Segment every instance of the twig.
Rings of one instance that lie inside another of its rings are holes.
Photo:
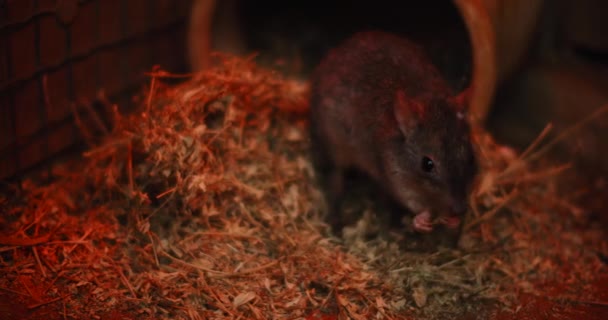
[[[50,304],[63,299],[65,297],[57,297],[57,298],[47,301],[46,301],[31,305],[28,305],[27,308],[31,310],[32,309],[34,309],[44,305]]]
[[[132,139],[131,137],[128,138],[118,139],[111,141],[111,142],[101,146],[93,148],[88,151],[86,151],[82,153],[83,157],[88,158],[95,156],[95,155],[108,150],[112,148],[124,146],[125,145],[131,143]]]
[[[33,246],[44,243],[48,242],[53,233],[49,233],[39,237],[33,238],[20,239],[13,236],[4,236],[0,235],[0,244],[9,246],[13,246],[17,247],[22,246]]]
[[[42,293],[45,294],[50,290],[57,280],[64,274],[63,270],[59,272],[52,281],[48,284],[44,290],[42,290]]]
[[[30,297],[32,295],[28,295],[28,294],[17,291],[4,287],[1,287],[0,285],[0,290],[2,290],[16,294],[21,295],[26,297]]]
[[[438,269],[442,269],[449,266],[454,264],[460,261],[463,261],[470,256],[470,254],[467,254],[463,255],[451,260],[436,267]]]
[[[79,240],[72,241],[74,244],[71,248],[67,250],[67,253],[70,254],[78,245],[88,243],[83,240],[86,238],[92,233],[92,229],[88,229],[84,234]],[[68,241],[64,241],[61,243],[68,243]]]
[[[98,113],[92,105],[90,101],[86,100],[83,99],[81,103],[86,109],[88,111],[89,115],[93,120],[93,122],[97,125],[98,129],[102,131],[104,135],[108,135],[109,134],[109,130],[106,126],[101,118]]]
[[[150,88],[146,105],[146,111],[148,118],[150,115],[152,99],[154,95],[156,79],[157,76],[156,73],[154,73],[150,75],[152,76]],[[155,69],[157,69],[156,66]]]
[[[194,76],[198,74],[199,73],[185,73],[175,74],[160,70],[156,71],[148,72],[146,72],[143,74],[156,78],[174,78],[178,79],[185,78],[189,78]]]
[[[36,247],[32,247],[32,249],[35,259],[37,262],[37,264],[44,278],[48,277],[47,276],[43,266],[41,262],[40,258],[36,249]]]
[[[214,299],[210,299],[212,303],[216,302],[213,304],[226,313],[231,315],[234,316],[234,312],[226,307],[220,298],[217,294],[209,285],[205,279],[202,275],[201,279],[203,279],[203,284],[206,290]],[[198,271],[201,272],[201,270]]]
[[[134,188],[133,167],[133,142],[129,140],[128,149],[128,158],[127,165],[129,184],[129,195],[130,197],[134,196],[135,193]]]
[[[178,258],[174,257],[163,250],[160,250],[160,253],[166,257],[174,261],[189,267],[206,272],[212,274],[225,275],[229,275],[228,273],[221,271],[211,269],[195,265],[182,260]]]
[[[256,236],[247,235],[243,234],[238,234],[231,232],[209,231],[200,231],[193,234],[184,240],[190,240],[193,238],[201,236],[207,236],[226,237],[233,238],[248,239],[255,240],[259,242],[263,242],[262,239]]]
[[[78,112],[78,109],[74,103],[69,103],[70,106],[73,114],[75,123],[79,127],[80,131],[90,148],[94,147],[93,139],[93,135],[86,129],[86,127],[82,121]]]
[[[480,223],[485,221],[491,218],[501,209],[509,202],[515,198],[519,193],[516,189],[506,196],[507,197],[502,200],[503,201],[491,210],[482,215],[468,223],[464,228],[465,232],[469,230]]]
[[[577,304],[583,304],[591,306],[601,307],[604,308],[608,308],[608,302],[604,301],[582,300],[564,297],[549,297],[549,300],[556,302],[561,302],[559,303],[567,302]],[[538,296],[542,298],[546,298],[546,296]]]
[[[65,299],[62,299],[63,311],[63,316],[64,320],[67,320],[67,309],[65,301]]]
[[[366,293],[362,293],[360,289],[356,288],[353,289],[365,300],[372,306],[375,306],[375,309],[381,313],[386,319],[391,319],[393,318],[388,315],[387,315],[384,309],[377,306],[374,301],[371,300]]]
[[[51,102],[48,87],[48,78],[46,73],[42,77],[42,87],[44,102],[46,114],[46,118],[48,119],[51,112],[53,108]]]
[[[157,267],[160,267],[160,264],[156,248],[153,237],[151,232],[147,232],[147,234],[149,238],[150,242],[152,246],[153,253],[155,261]]]
[[[154,198],[159,199],[173,192],[177,189],[177,187],[173,187],[155,196],[157,197]]]
[[[497,181],[502,184],[527,182],[530,181],[539,180],[550,177],[558,175],[562,172],[572,167],[572,164],[567,163],[563,165],[551,168],[547,170],[542,171],[525,175],[520,177],[509,177],[503,176],[498,178]]]
[[[596,118],[600,116],[604,112],[608,111],[608,104],[599,108],[589,115],[571,126],[562,131],[559,135],[549,142],[542,148],[529,156],[528,161],[532,161],[537,159],[549,150],[560,141],[573,132],[579,129]]]
[[[509,166],[503,171],[497,175],[496,180],[500,179],[505,176],[506,176],[516,170],[522,168],[522,164],[526,159],[529,153],[537,147],[540,143],[548,134],[553,127],[551,123],[548,123],[542,131],[528,147],[519,156],[515,161],[511,162]]]
[[[257,272],[274,266],[279,263],[277,259],[266,264],[253,268],[248,269],[244,269],[241,271],[234,273],[227,273],[212,275],[211,276],[215,278],[236,277],[242,276]]]
[[[475,287],[470,285],[468,285],[463,281],[451,281],[442,279],[434,278],[428,278],[427,281],[436,283],[443,284],[462,289],[467,291],[468,292],[475,292],[479,290],[481,289],[475,289]]]
[[[519,157],[520,160],[524,160],[532,150],[534,150],[540,143],[549,133],[553,127],[554,126],[550,123],[545,126],[545,127],[541,132],[535,139],[524,151]]]
[[[131,284],[126,277],[123,272],[122,269],[117,266],[115,266],[115,268],[119,274],[120,277],[123,282],[123,283],[129,290],[132,296],[136,299],[138,298]]]
[[[97,99],[104,107],[106,114],[113,114],[114,110],[112,109],[114,109],[112,104],[107,97],[104,89],[99,89],[97,92]],[[116,122],[110,124],[116,125]]]

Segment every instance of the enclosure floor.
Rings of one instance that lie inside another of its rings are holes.
[[[490,307],[475,314],[469,314],[461,319],[470,320],[493,319],[497,320],[544,319],[575,319],[598,320],[608,319],[608,305],[602,304],[595,304],[591,301],[585,302],[561,302],[552,300],[552,292],[557,293],[566,288],[565,284],[560,284],[549,291],[546,297],[520,296],[521,308],[518,312],[514,313],[497,310]],[[33,310],[29,310],[21,297],[1,292],[0,297],[0,313],[5,320],[45,320],[64,319],[61,304],[55,303],[40,307]],[[597,292],[597,301],[608,301],[608,274],[597,280],[593,290]],[[128,313],[115,310],[108,310],[102,319],[117,320],[121,319],[130,320],[140,319],[135,309]]]
[[[0,320],[9,319],[306,319],[392,319],[608,319],[607,227],[591,222],[559,192],[557,174],[565,167],[529,159],[543,150],[518,157],[511,149],[496,144],[483,132],[475,133],[485,163],[480,190],[473,202],[477,217],[466,225],[461,251],[441,246],[429,253],[400,247],[436,239],[401,230],[395,233],[374,230],[380,223],[364,217],[343,234],[343,247],[322,231],[327,228],[318,215],[321,193],[315,186],[310,164],[306,122],[300,113],[305,102],[302,88],[246,61],[226,59],[226,63],[173,88],[160,82],[133,101],[140,103],[140,112],[126,116],[116,112],[112,134],[78,159],[50,171],[56,176],[51,185],[38,186],[30,181],[0,197],[0,271]],[[350,193],[357,201],[345,201],[345,211],[379,219],[380,213],[354,191]]]

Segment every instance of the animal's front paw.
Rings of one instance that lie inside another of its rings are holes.
[[[414,230],[419,231],[417,232],[427,233],[431,232],[433,229],[433,225],[431,219],[431,215],[429,211],[425,210],[415,215],[413,219],[413,226]]]

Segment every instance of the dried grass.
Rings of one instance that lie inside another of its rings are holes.
[[[29,181],[0,195],[1,220],[0,254],[0,294],[35,310],[47,305],[56,305],[56,318],[115,318],[125,317],[167,319],[404,319],[421,315],[434,319],[478,309],[490,303],[516,310],[518,293],[541,294],[549,283],[588,283],[607,268],[596,255],[608,251],[601,229],[588,227],[582,232],[584,210],[573,205],[566,195],[558,194],[559,173],[568,167],[548,165],[538,153],[536,144],[522,156],[497,143],[479,128],[475,135],[483,168],[478,191],[473,197],[474,208],[459,249],[439,248],[431,252],[405,251],[398,247],[399,235],[369,238],[369,230],[374,228],[372,209],[347,233],[344,244],[326,235],[327,228],[321,217],[321,199],[308,157],[305,87],[254,65],[250,60],[221,57],[221,64],[176,86],[165,85],[162,78],[174,76],[155,70],[147,95],[140,97],[138,112],[128,117],[114,111],[114,128],[102,143],[85,152],[83,159],[55,169],[52,183],[39,184]],[[579,291],[562,293],[561,298],[578,300],[591,299]]]

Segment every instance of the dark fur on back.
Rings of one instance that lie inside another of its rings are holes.
[[[477,169],[469,136],[469,127],[458,106],[451,101],[454,95],[437,70],[419,47],[406,39],[385,33],[372,31],[356,34],[331,51],[317,68],[311,80],[310,113],[312,143],[317,155],[315,163],[321,174],[337,172],[338,177],[346,168],[354,168],[368,175],[386,189],[399,203],[415,212],[425,208],[431,208],[437,213],[456,208],[466,207],[467,195]],[[403,93],[409,106],[420,106],[417,117],[405,126],[395,118],[396,94],[400,89]],[[433,157],[436,167],[434,175],[421,171],[421,159],[425,156]]]

